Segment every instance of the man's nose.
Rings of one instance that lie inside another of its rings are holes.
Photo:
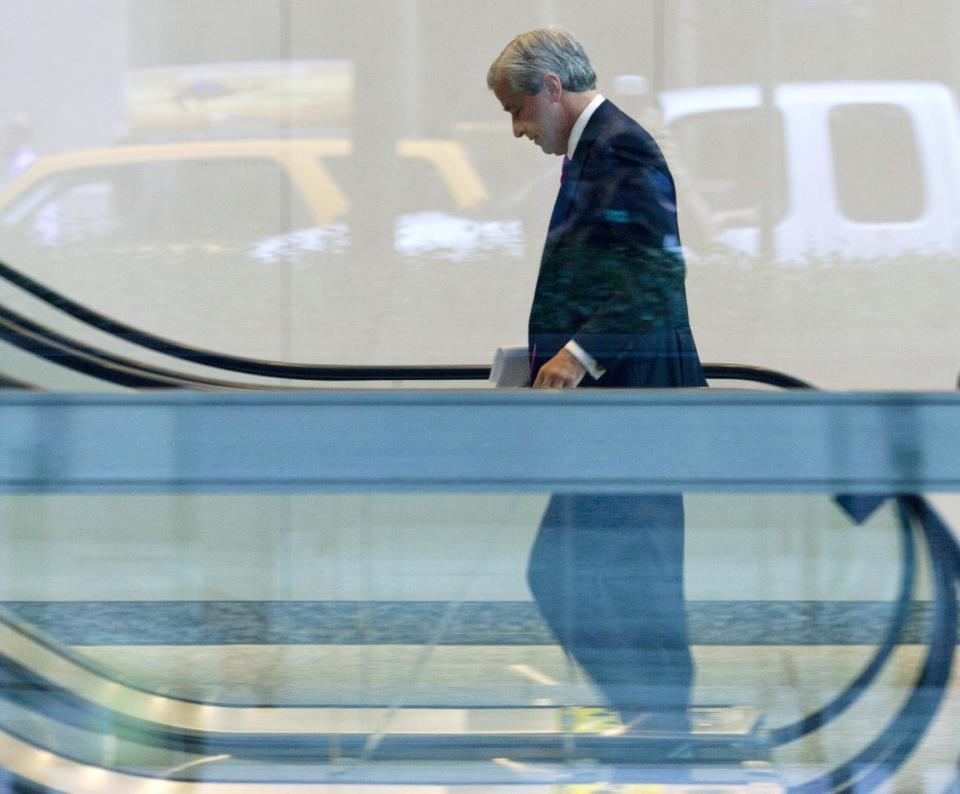
[[[513,134],[518,138],[524,136],[523,124],[515,120],[512,125],[513,129]]]

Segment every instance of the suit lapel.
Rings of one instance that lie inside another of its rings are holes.
[[[573,176],[573,172],[575,167],[572,160],[565,180],[561,185],[556,198],[550,221],[548,232],[548,243],[552,237],[554,230],[559,228],[566,216],[571,205],[573,195],[575,191],[575,180]]]
[[[556,245],[561,235],[562,228],[573,205],[573,199],[581,179],[582,172],[611,105],[609,100],[604,100],[591,117],[587,124],[568,167],[565,179],[560,187],[551,217],[544,252],[544,257],[548,256]]]

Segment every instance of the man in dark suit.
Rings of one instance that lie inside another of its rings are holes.
[[[688,320],[673,181],[659,148],[648,133],[596,91],[596,76],[583,49],[568,31],[553,27],[516,36],[489,68],[487,83],[511,117],[515,137],[528,137],[546,153],[565,157],[560,190],[552,213],[529,321],[529,351],[534,388],[586,386],[604,388],[685,387],[706,386]],[[576,659],[616,709],[627,729],[684,730],[692,676],[683,597],[683,507],[681,495],[568,494],[552,496],[532,552],[528,574],[530,586],[544,617],[566,651]]]

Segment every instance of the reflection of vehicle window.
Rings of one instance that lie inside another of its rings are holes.
[[[682,117],[671,124],[671,130],[677,137],[684,165],[694,186],[703,194],[718,226],[737,227],[760,225],[762,206],[770,207],[773,222],[781,221],[786,211],[786,197],[782,118],[779,111],[769,115],[770,124],[763,124],[765,114],[762,109],[753,108],[700,113]]]
[[[430,163],[424,160],[412,158],[403,158],[398,162],[400,184],[404,187],[399,196],[400,202],[398,210],[402,213],[432,211],[447,212],[455,212],[454,204],[442,177]]]
[[[456,211],[449,190],[434,166],[426,160],[415,158],[398,158],[395,164],[397,169],[396,178],[398,186],[395,190],[392,209],[398,214],[429,211],[448,212]],[[361,178],[377,180],[377,175],[358,174],[355,162],[350,157],[328,157],[322,159],[323,164],[336,182],[344,188],[348,196],[354,201],[359,192],[354,180]],[[382,186],[382,190],[386,190],[388,186]]]
[[[49,245],[96,240],[108,235],[117,229],[119,222],[113,196],[112,185],[106,181],[83,181],[76,183],[54,180],[46,180],[3,215],[3,226],[23,228],[27,238]]]
[[[918,218],[924,210],[923,181],[917,141],[909,114],[903,107],[887,104],[858,104],[837,106],[831,110],[830,123],[838,207],[845,216],[854,221],[867,223],[904,222]]]
[[[26,229],[33,238],[49,244],[121,239],[132,242],[192,243],[202,241],[244,245],[266,237],[314,224],[302,199],[278,165],[265,158],[212,158],[157,161],[86,168],[49,177],[39,184],[5,214],[5,223]]]
[[[75,185],[65,190],[54,199],[55,208],[49,203],[38,213],[35,229],[46,242],[59,236],[60,241],[71,242],[100,239],[115,231],[121,225],[112,185],[105,181],[92,181]]]
[[[376,207],[378,212],[385,213],[394,230],[394,251],[413,257],[435,257],[449,261],[463,261],[470,257],[498,254],[516,257],[523,255],[523,231],[519,221],[485,220],[476,205],[478,193],[487,196],[482,184],[470,183],[475,177],[472,171],[463,171],[465,184],[460,185],[469,202],[467,207],[457,206],[457,186],[446,181],[443,167],[436,160],[402,152],[393,164],[396,168],[397,189],[378,183],[373,195],[388,194]],[[346,157],[323,158],[323,165],[351,198],[353,214],[359,210],[354,196],[370,191],[359,191],[354,180],[360,178],[386,181],[377,175],[371,176],[359,172],[356,161]],[[298,242],[317,251],[330,237],[328,233],[322,236],[299,237]],[[353,225],[351,232],[355,232],[357,217],[355,213],[349,221]],[[263,250],[264,257],[272,257],[273,251]],[[455,166],[448,173],[458,174]]]

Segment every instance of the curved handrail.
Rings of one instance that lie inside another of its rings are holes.
[[[0,390],[11,390],[38,391],[37,387],[31,384],[0,374]]]
[[[915,563],[906,510],[917,516],[927,537],[936,570],[936,614],[931,633],[931,648],[922,672],[915,684],[913,694],[881,736],[855,758],[840,768],[812,781],[790,788],[791,794],[806,794],[843,787],[843,792],[855,778],[878,785],[891,776],[913,750],[934,715],[943,696],[957,642],[957,599],[951,581],[960,584],[960,545],[938,521],[923,499],[918,497],[897,497],[901,521],[904,568],[900,596],[886,637],[877,652],[852,683],[827,705],[798,721],[770,730],[771,745],[777,746],[793,741],[818,729],[851,706],[863,693],[880,672],[895,648],[896,640],[906,622],[913,585]],[[788,389],[814,389],[812,385],[787,374],[750,366],[722,364],[703,364],[706,378],[755,381]],[[900,721],[915,722],[920,718],[924,725],[911,724],[905,732]],[[874,767],[864,777],[862,766],[874,762]],[[960,785],[960,773],[953,784]]]
[[[307,387],[280,387],[270,384],[254,384],[220,380],[182,373],[156,367],[106,352],[64,336],[0,305],[0,339],[46,360],[113,384],[139,389],[176,389],[180,388],[253,390],[280,389],[303,390]]]
[[[54,363],[110,383],[131,388],[149,389],[160,388],[181,388],[186,385],[182,380],[160,376],[159,372],[140,365],[129,366],[126,362],[67,339],[36,324],[5,308],[0,306],[0,338],[9,343],[27,352]],[[199,383],[194,387],[203,388]]]
[[[129,342],[173,357],[214,368],[254,375],[297,380],[352,381],[383,380],[484,380],[489,378],[490,366],[439,365],[434,366],[334,366],[268,361],[235,356],[188,346],[143,331],[99,313],[74,301],[5,264],[0,261],[0,277],[74,318],[99,330]]]
[[[930,645],[927,657],[910,695],[888,726],[872,743],[843,765],[817,778],[790,788],[791,794],[815,794],[826,791],[869,791],[889,779],[916,747],[936,713],[944,696],[956,650],[958,608],[956,587],[960,580],[960,568],[957,563],[960,553],[957,542],[921,496],[899,496],[900,500],[919,522],[929,545],[935,593]]]
[[[910,602],[914,591],[916,568],[913,534],[904,507],[898,502],[898,511],[901,524],[901,552],[903,563],[900,590],[893,616],[884,639],[873,657],[853,681],[836,697],[823,707],[795,722],[769,730],[771,745],[775,747],[794,741],[822,727],[850,707],[866,690],[879,674],[895,649],[897,641],[909,617]]]
[[[484,365],[385,366],[381,365],[314,365],[251,359],[190,347],[137,329],[108,317],[74,301],[0,261],[0,277],[70,316],[101,331],[137,345],[181,359],[216,368],[248,374],[297,380],[335,381],[442,380],[488,380],[492,367]],[[220,381],[153,367],[111,354],[71,340],[0,306],[0,316],[11,323],[9,341],[40,356],[110,382],[135,388],[271,388],[265,385]],[[742,364],[708,363],[702,366],[707,379],[750,381],[785,389],[813,389],[812,385],[791,375],[767,368]],[[18,328],[28,332],[26,336],[17,335]],[[41,337],[45,337],[50,344],[43,345]]]
[[[796,740],[818,729],[845,711],[857,701],[881,672],[895,649],[897,640],[905,625],[909,614],[909,606],[913,591],[916,565],[911,531],[903,507],[898,502],[901,525],[901,547],[903,558],[903,574],[894,614],[884,639],[877,651],[853,681],[832,700],[816,711],[794,722],[770,730],[771,746],[779,746]],[[705,377],[712,379],[755,381],[786,389],[815,390],[811,384],[788,374],[753,366],[729,364],[703,364]]]
[[[811,390],[816,389],[812,384],[782,372],[763,367],[749,365],[718,363],[703,363],[702,368],[706,379],[738,380],[761,383],[785,389]]]

